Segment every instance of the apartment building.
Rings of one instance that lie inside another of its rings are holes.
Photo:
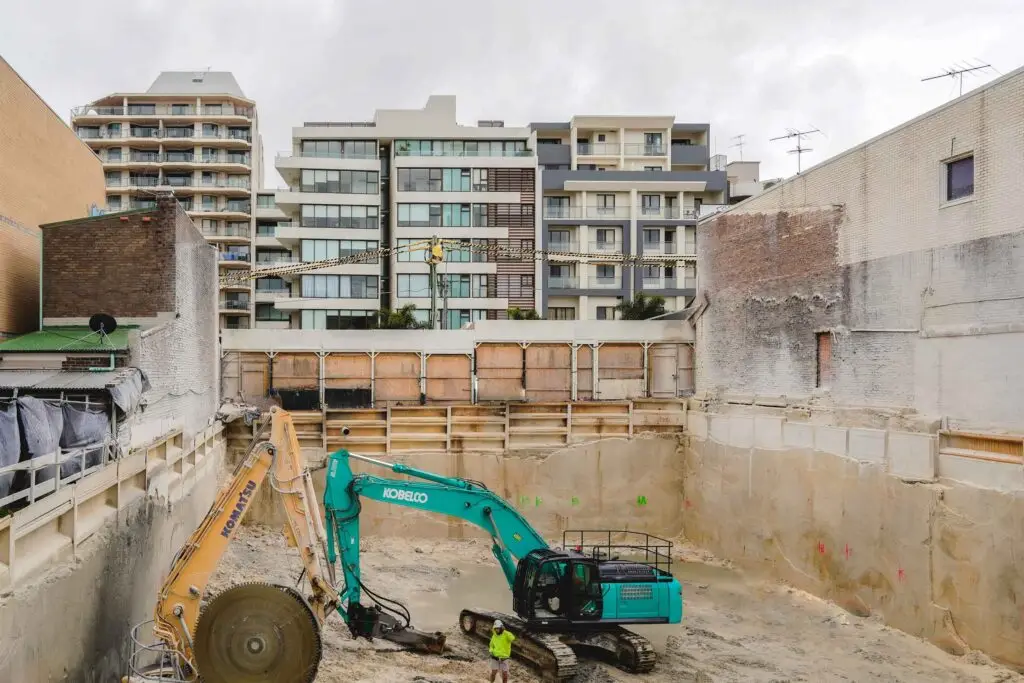
[[[84,217],[104,203],[103,171],[99,161],[65,123],[19,75],[6,61],[0,58],[0,181],[0,339],[37,330],[40,324],[40,290],[41,224]]]
[[[281,319],[257,319],[257,326],[279,326],[287,316],[290,327],[306,329],[367,328],[380,308],[398,309],[412,303],[421,322],[430,320],[432,293],[437,301],[433,326],[453,330],[473,320],[505,318],[510,307],[535,309],[539,294],[535,261],[499,256],[492,247],[500,243],[533,250],[537,234],[536,158],[530,129],[505,127],[501,121],[481,121],[473,127],[458,124],[455,97],[431,96],[422,110],[378,110],[371,122],[310,122],[292,130],[293,148],[276,156],[275,166],[289,188],[275,192],[275,210],[282,213],[272,239],[258,238],[256,258],[259,263],[307,262],[347,256],[390,246],[397,251],[383,258],[365,258],[358,262],[279,278],[260,278],[256,286],[258,301],[273,304]],[[436,281],[431,282],[426,247],[434,236],[447,240]]]
[[[540,309],[547,319],[614,319],[616,305],[640,292],[665,297],[667,310],[683,309],[696,294],[696,225],[698,218],[725,207],[728,190],[723,158],[709,155],[710,125],[679,123],[671,116],[576,116],[567,122],[534,123],[529,126],[536,139],[543,197],[541,240],[544,250],[564,253],[545,262],[541,276]]]
[[[170,193],[177,197],[209,242],[217,246],[220,274],[252,267],[254,220],[253,212],[254,188],[261,176],[261,148],[255,102],[247,98],[230,72],[162,72],[148,89],[141,93],[113,93],[72,111],[72,124],[78,135],[100,157],[105,171],[107,211],[119,211],[155,208],[157,196]],[[221,287],[219,305],[222,328],[249,327],[253,309],[252,283],[237,283]]]

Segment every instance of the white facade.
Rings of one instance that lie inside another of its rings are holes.
[[[673,116],[576,116],[566,123],[532,123],[537,138],[543,188],[542,239],[545,250],[564,254],[545,263],[541,275],[543,286],[543,311],[548,319],[602,320],[617,317],[616,305],[640,293],[664,297],[667,311],[683,309],[696,293],[696,223],[698,216],[725,203],[725,175],[710,168],[708,124],[678,124]],[[625,259],[644,256],[642,263]]]
[[[431,287],[425,249],[433,237],[462,242],[466,247],[446,248],[436,287],[440,328],[456,328],[473,320],[502,317],[514,302],[500,284],[514,276],[485,252],[485,240],[504,240],[525,234],[532,243],[538,234],[535,189],[536,163],[530,130],[505,127],[498,122],[481,122],[477,127],[457,124],[454,97],[433,95],[422,110],[378,110],[372,122],[308,123],[292,130],[293,148],[276,156],[275,166],[288,187],[275,192],[276,208],[283,214],[274,238],[279,245],[258,243],[257,261],[272,253],[282,262],[322,260],[378,248],[398,248],[378,261],[347,264],[292,276],[291,290],[273,300],[276,308],[293,312],[289,322],[295,328],[316,329],[360,326],[355,321],[383,308],[398,309],[413,303],[418,318],[427,321],[431,304]],[[503,189],[510,179],[527,177],[515,170],[528,171],[530,191]],[[529,300],[532,304],[537,287],[532,266],[528,280]],[[508,213],[516,215],[519,227],[510,228]],[[514,295],[522,296],[521,277]]]
[[[232,75],[225,72],[163,72],[145,93],[115,93],[73,110],[71,118],[74,129],[102,160],[106,175],[108,212],[153,207],[155,194],[173,193],[185,206],[194,223],[218,249],[221,274],[252,267],[254,178],[261,177],[262,153],[255,102],[246,98]],[[219,301],[221,326],[227,328],[249,327],[252,310],[251,284],[222,286]]]

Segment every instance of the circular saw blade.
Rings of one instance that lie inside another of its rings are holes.
[[[195,661],[202,683],[255,683],[260,682],[291,683],[311,683],[315,678],[322,653],[322,645],[319,625],[314,614],[300,593],[289,587],[260,583],[247,583],[234,586],[213,597],[201,611],[194,636]]]

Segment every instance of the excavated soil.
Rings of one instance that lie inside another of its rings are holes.
[[[684,543],[673,569],[684,586],[684,622],[680,625],[635,629],[653,641],[660,657],[656,670],[647,676],[633,676],[603,664],[583,660],[576,681],[594,683],[626,681],[774,683],[851,681],[992,683],[1024,681],[1024,676],[995,665],[976,652],[960,658],[873,620],[856,617],[827,602],[779,584],[750,579]],[[365,538],[362,557],[364,583],[373,591],[408,605],[417,629],[446,631],[451,651],[443,656],[426,656],[397,651],[387,643],[353,642],[339,616],[334,615],[323,630],[324,654],[317,681],[324,683],[388,682],[452,683],[488,680],[486,645],[463,636],[456,625],[460,608],[477,607],[510,611],[510,593],[485,541],[414,542],[407,539]],[[297,553],[286,547],[281,533],[264,527],[246,527],[241,531],[209,587],[214,593],[236,583],[257,580],[294,585],[301,569]],[[514,661],[510,681],[541,681],[536,672]]]

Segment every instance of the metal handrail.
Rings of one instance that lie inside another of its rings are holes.
[[[24,471],[28,472],[29,484],[27,488],[0,499],[0,508],[25,499],[31,504],[40,498],[56,491],[97,471],[114,459],[115,442],[108,437],[104,441],[78,448],[66,450],[59,448],[56,452],[41,456],[0,468],[0,475]],[[80,470],[65,477],[60,476],[60,470],[64,464],[71,462],[78,457]],[[86,468],[86,456],[98,450],[102,451],[99,463]],[[47,468],[54,468],[53,477],[43,482],[36,482],[39,471]]]

